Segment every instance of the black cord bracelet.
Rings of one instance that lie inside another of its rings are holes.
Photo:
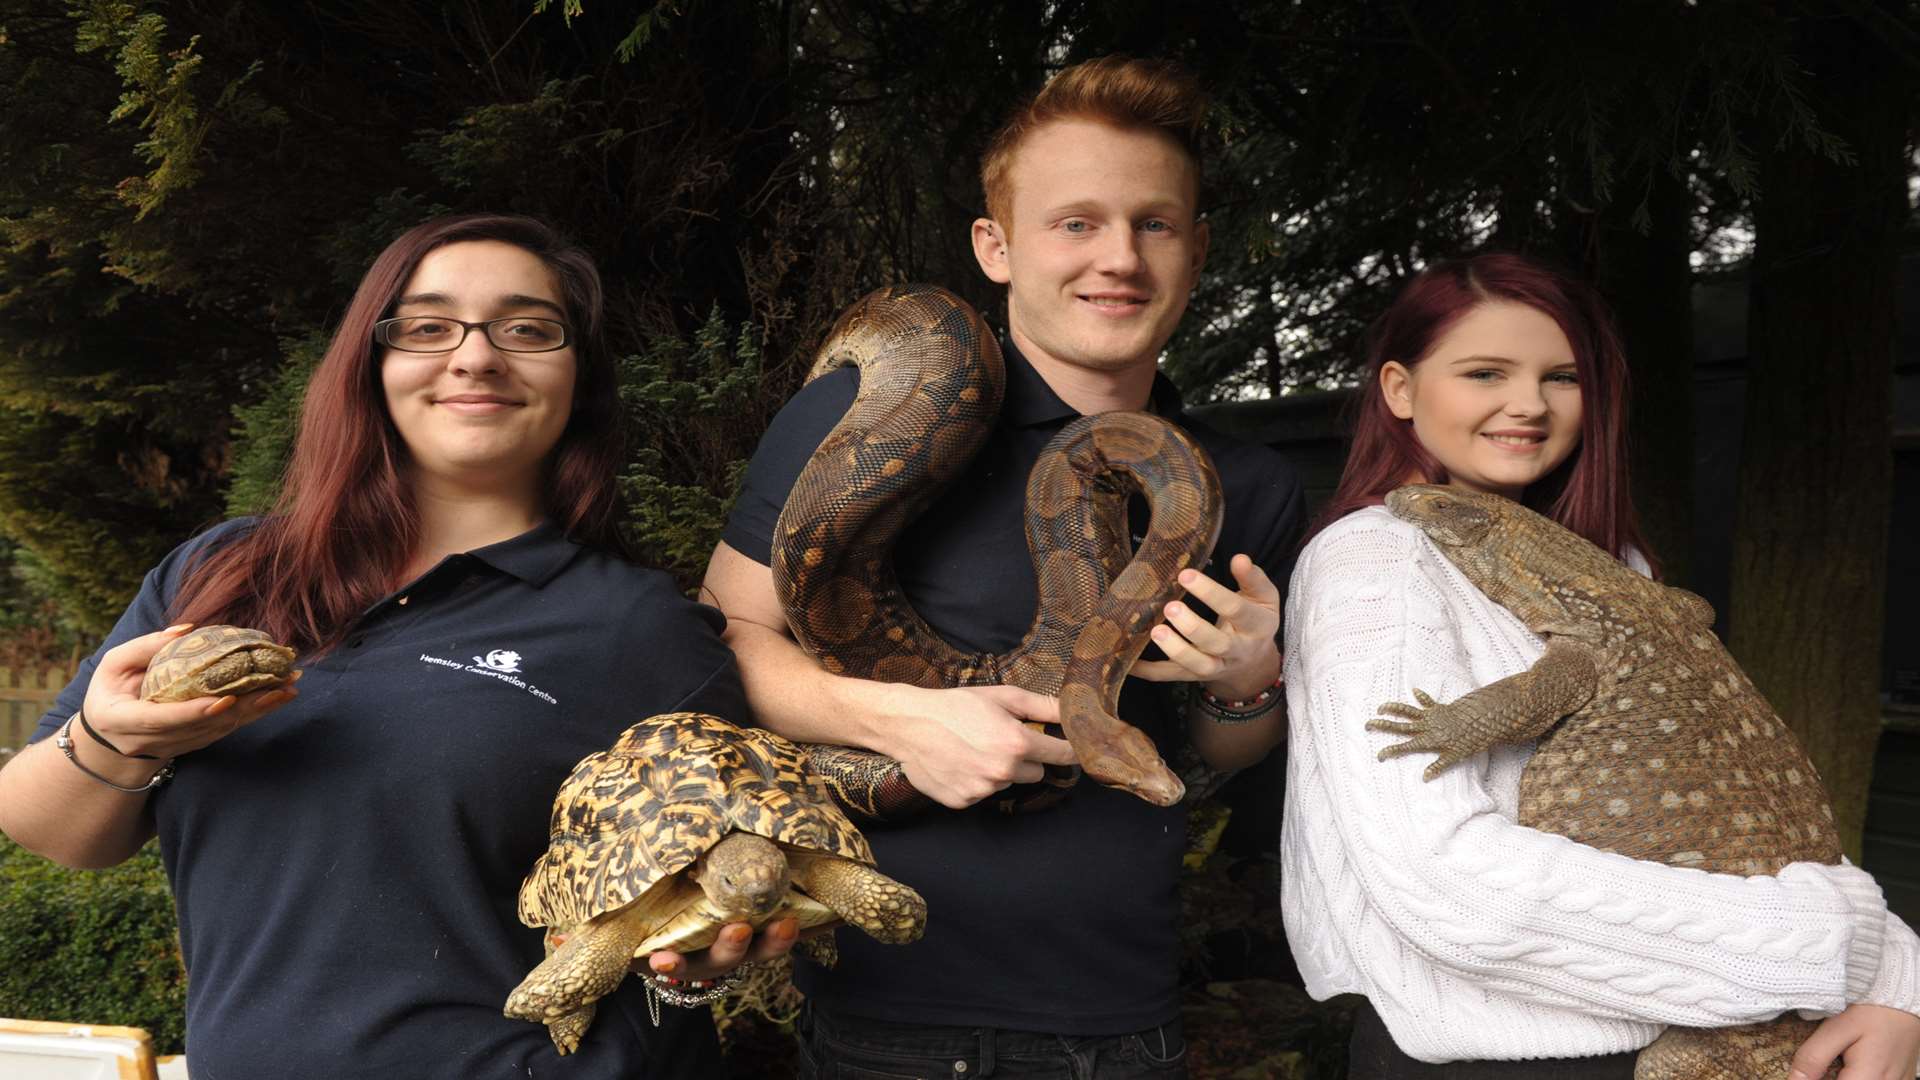
[[[158,760],[157,755],[145,754],[129,754],[121,750],[93,728],[84,716],[83,710],[77,710],[72,718],[78,720],[84,732],[100,745],[118,755],[127,758],[141,760]]]

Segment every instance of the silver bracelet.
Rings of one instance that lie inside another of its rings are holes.
[[[660,1002],[664,1001],[670,1004],[683,1007],[705,1006],[737,989],[742,981],[740,969],[735,970],[712,980],[698,980],[684,982],[656,973],[644,979],[649,1018],[656,1028],[660,1026]]]
[[[91,769],[79,760],[75,752],[71,733],[74,717],[70,717],[56,735],[55,744],[75,767],[95,781],[120,792],[135,794],[147,793],[162,785],[174,775],[174,762],[170,758],[162,768],[143,785],[130,787],[118,784]]]

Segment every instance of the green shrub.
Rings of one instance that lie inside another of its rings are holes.
[[[317,332],[282,342],[283,363],[257,401],[234,407],[233,457],[227,490],[227,514],[234,516],[265,513],[278,496],[294,442],[306,386],[330,343],[326,334]]]
[[[732,327],[717,305],[692,337],[655,334],[642,352],[621,359],[621,400],[628,419],[634,445],[620,482],[628,510],[624,526],[643,562],[670,570],[685,587],[699,581],[745,471],[748,457],[777,401],[768,400],[764,386],[764,347],[752,326]]]
[[[103,871],[76,871],[60,867],[0,837],[0,1016],[134,1026],[149,1031],[157,1053],[174,1054],[184,1050],[185,975],[179,953],[174,908],[156,846],[151,843],[123,866]]]

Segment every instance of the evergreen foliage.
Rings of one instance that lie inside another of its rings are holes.
[[[749,325],[733,330],[717,306],[690,340],[665,335],[650,343],[648,350],[622,359],[622,399],[634,451],[621,480],[628,507],[625,534],[645,561],[674,571],[684,587],[693,587],[715,545],[746,466],[738,448],[756,438],[766,422],[760,411],[763,353],[757,334]]]
[[[184,1032],[185,974],[181,965],[173,905],[156,846],[149,844],[127,863],[108,871],[78,871],[62,868],[0,837],[0,1015],[19,1018],[121,1025],[147,1029],[159,1054],[182,1053]]]
[[[575,0],[479,4],[456,23],[426,7],[353,0],[320,8],[221,1],[163,6],[154,0],[85,0],[66,7],[0,0],[0,81],[9,99],[0,134],[0,529],[44,566],[47,595],[73,624],[96,630],[109,622],[151,560],[197,527],[271,499],[302,368],[369,260],[397,231],[441,212],[486,208],[542,214],[587,243],[607,272],[614,341],[651,388],[629,399],[640,433],[627,487],[641,548],[685,577],[697,573],[707,540],[761,424],[791,391],[832,314],[859,293],[894,280],[938,280],[992,312],[999,298],[974,267],[966,226],[982,210],[974,172],[979,152],[1006,110],[1064,63],[1111,51],[1172,55],[1192,65],[1212,92],[1219,153],[1208,183],[1213,255],[1168,366],[1193,400],[1271,394],[1346,380],[1358,334],[1396,281],[1432,257],[1490,241],[1554,252],[1595,273],[1615,222],[1641,223],[1650,176],[1684,175],[1701,209],[1682,223],[1705,233],[1748,212],[1756,141],[1796,140],[1844,157],[1807,98],[1779,13],[1767,6],[1535,8],[1484,0],[1441,8],[1382,3],[943,5],[881,1],[620,6]],[[705,363],[714,319],[753,338],[754,383],[695,372],[720,404],[675,403],[666,383]]]
[[[295,440],[306,386],[328,347],[328,337],[316,331],[283,344],[284,366],[270,380],[258,401],[234,406],[233,457],[227,489],[226,512],[230,517],[265,513],[278,497]]]

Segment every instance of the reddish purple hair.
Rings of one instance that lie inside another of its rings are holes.
[[[1368,333],[1365,371],[1355,400],[1351,448],[1336,492],[1316,517],[1312,534],[1356,509],[1381,503],[1388,492],[1409,482],[1447,483],[1447,470],[1418,442],[1410,421],[1393,416],[1379,387],[1383,365],[1396,360],[1410,369],[1425,359],[1439,338],[1471,309],[1488,302],[1518,302],[1546,314],[1556,322],[1572,346],[1582,398],[1581,437],[1570,458],[1523,493],[1522,502],[1622,559],[1632,547],[1658,567],[1639,528],[1631,500],[1627,446],[1628,371],[1623,349],[1608,309],[1595,291],[1574,278],[1517,254],[1491,253],[1434,264],[1411,279]]]
[[[173,619],[201,624],[223,622],[257,628],[305,653],[324,652],[342,639],[354,620],[395,587],[419,540],[419,520],[404,469],[408,454],[386,407],[372,325],[387,316],[424,255],[442,246],[467,241],[499,241],[522,248],[540,259],[558,278],[576,357],[575,392],[567,425],[546,462],[540,487],[547,516],[573,539],[623,556],[628,553],[617,531],[617,474],[625,455],[616,374],[604,335],[602,282],[591,258],[539,220],[516,216],[471,214],[438,218],[403,233],[378,256],[363,278],[306,390],[297,435],[280,498],[255,530],[191,566],[173,605]]]

